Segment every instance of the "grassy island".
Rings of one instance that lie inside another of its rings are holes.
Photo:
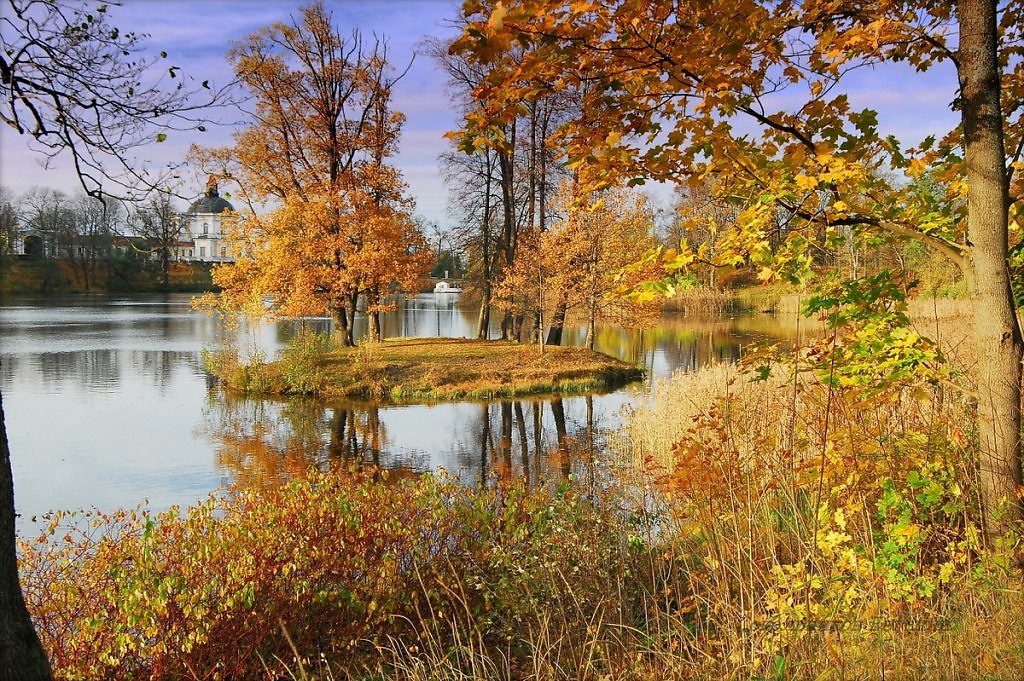
[[[642,371],[620,360],[580,347],[547,347],[542,354],[537,346],[498,341],[437,338],[400,338],[348,348],[333,347],[325,336],[301,336],[277,361],[266,363],[259,359],[243,365],[232,352],[206,353],[205,364],[230,390],[263,394],[297,394],[328,398],[368,399],[404,403],[473,399],[507,398],[531,395],[575,394],[610,390],[642,378]]]

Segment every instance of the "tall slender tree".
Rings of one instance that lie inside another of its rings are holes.
[[[148,200],[137,211],[135,217],[137,234],[145,240],[150,254],[154,255],[159,263],[161,283],[165,290],[169,285],[170,269],[171,263],[176,257],[184,230],[182,217],[176,208],[173,193],[158,190],[153,192]]]

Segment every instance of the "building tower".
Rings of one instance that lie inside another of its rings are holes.
[[[206,262],[229,262],[234,260],[228,254],[226,244],[223,243],[223,214],[234,210],[232,205],[218,194],[217,175],[209,175],[205,193],[191,205],[185,215],[186,229],[190,240],[194,242],[191,259]]]

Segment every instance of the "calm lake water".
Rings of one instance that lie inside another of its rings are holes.
[[[325,403],[313,400],[251,400],[224,395],[201,367],[200,350],[217,346],[222,332],[217,321],[189,309],[189,294],[135,296],[23,296],[0,299],[0,381],[11,449],[19,533],[35,532],[31,518],[52,510],[96,507],[104,511],[147,502],[154,510],[193,502],[230,483],[273,484],[314,465],[326,467],[337,461],[370,462],[408,474],[442,468],[473,485],[499,475],[524,476],[533,481],[552,475],[588,475],[588,457],[602,447],[605,434],[620,423],[623,407],[641,398],[646,384],[679,369],[690,370],[713,360],[739,358],[743,345],[780,334],[769,317],[699,321],[667,317],[655,328],[642,331],[600,330],[596,348],[647,368],[647,382],[611,394],[560,399],[440,404],[429,406],[376,406],[363,403]],[[425,294],[409,300],[383,321],[386,335],[470,337],[475,329],[476,311],[458,309],[455,295]],[[240,347],[275,353],[295,331],[296,323],[266,324],[240,332]],[[569,329],[567,342],[582,342],[584,329]]]

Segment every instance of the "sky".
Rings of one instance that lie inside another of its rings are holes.
[[[453,31],[444,26],[445,20],[455,16],[459,0],[325,0],[342,32],[358,27],[366,38],[374,34],[387,38],[393,63],[401,70],[412,60],[411,68],[395,90],[393,107],[407,116],[395,164],[401,168],[417,204],[416,213],[437,224],[447,224],[447,192],[439,170],[437,157],[449,147],[443,134],[458,127],[459,116],[445,92],[445,78],[428,56],[415,54],[423,37],[451,35]],[[306,3],[296,0],[124,0],[122,6],[109,8],[110,24],[151,36],[146,42],[157,53],[164,49],[169,55],[160,65],[172,64],[201,81],[208,78],[213,84],[229,82],[231,75],[225,56],[231,41],[239,40],[264,27],[284,19]],[[19,195],[35,185],[74,193],[80,188],[67,159],[59,159],[48,168],[40,166],[42,156],[28,147],[27,136],[20,136],[5,126],[0,126],[0,184]],[[170,133],[166,141],[147,148],[146,160],[157,162],[185,157],[190,145],[219,146],[230,143],[230,127],[209,126],[206,133]],[[200,194],[206,178],[197,178],[191,191],[186,187],[182,193]]]
[[[393,62],[401,67],[413,61],[408,73],[395,89],[394,108],[408,116],[395,163],[403,172],[420,216],[443,227],[458,221],[447,213],[447,191],[439,169],[438,156],[449,148],[443,134],[458,127],[460,118],[445,91],[445,77],[429,57],[415,53],[425,36],[451,36],[453,30],[444,23],[456,15],[459,0],[324,0],[342,31],[356,27],[366,36],[375,34],[387,38]],[[299,0],[123,0],[123,6],[110,8],[111,24],[148,35],[153,52],[168,51],[168,59],[161,65],[174,64],[198,80],[225,83],[232,77],[224,57],[230,43],[295,13],[303,3]],[[954,98],[955,75],[950,67],[942,65],[923,75],[903,65],[894,65],[881,70],[862,69],[852,73],[844,85],[854,108],[870,107],[879,111],[880,127],[911,147],[929,134],[941,135],[956,123],[948,104]],[[4,126],[0,128],[0,184],[19,194],[37,185],[75,194],[79,186],[66,159],[59,159],[48,168],[40,166],[41,156],[28,147],[27,139]],[[192,143],[218,147],[230,142],[230,127],[211,125],[206,133],[172,133],[166,141],[146,149],[146,158],[154,163],[183,158]],[[205,179],[196,177],[193,188],[184,187],[181,193],[199,195]],[[667,190],[653,190],[657,201],[667,202]]]

